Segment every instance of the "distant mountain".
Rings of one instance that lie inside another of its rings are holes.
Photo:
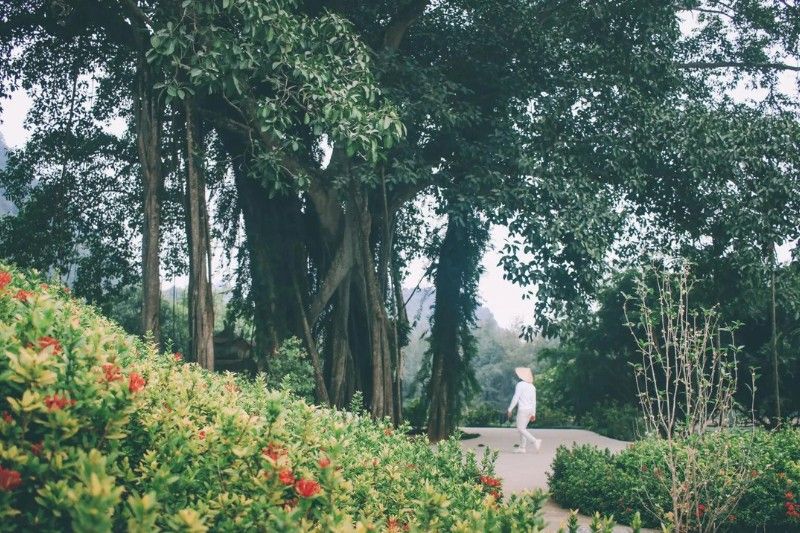
[[[415,379],[422,364],[424,354],[428,347],[427,339],[435,300],[435,290],[432,286],[415,290],[404,288],[403,295],[407,302],[406,311],[412,327],[409,336],[409,343],[403,350],[403,357],[402,374],[405,396],[413,396],[418,392],[414,385]],[[494,316],[487,307],[481,306],[476,311],[476,335],[489,334],[500,329]]]
[[[415,292],[411,289],[404,289],[403,294],[407,302],[406,309],[409,319],[415,331],[417,330],[422,333],[428,330],[433,310],[433,306],[435,302],[435,289],[431,287],[417,289]],[[485,327],[489,326],[496,327],[497,323],[491,311],[486,306],[480,306],[476,311],[476,325],[479,327]]]

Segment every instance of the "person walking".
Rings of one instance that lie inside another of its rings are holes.
[[[542,440],[534,437],[527,428],[528,423],[536,420],[536,389],[533,384],[534,378],[532,369],[524,367],[518,367],[514,370],[520,381],[516,384],[515,392],[508,409],[508,419],[511,419],[514,408],[517,407],[516,427],[520,434],[521,442],[520,447],[514,450],[517,453],[526,453],[527,449],[527,445],[529,441],[533,444],[537,452],[540,450]]]

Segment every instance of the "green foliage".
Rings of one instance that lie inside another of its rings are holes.
[[[343,144],[349,156],[357,155],[374,163],[379,160],[379,148],[386,143],[389,147],[401,139],[405,131],[391,105],[379,106],[380,91],[372,78],[370,54],[345,19],[329,11],[315,18],[304,15],[301,5],[291,0],[276,2],[261,0],[244,2],[238,1],[195,0],[183,3],[177,13],[165,4],[154,12],[158,25],[153,32],[148,59],[169,71],[174,64],[183,67],[156,87],[165,89],[168,99],[182,99],[195,95],[219,95],[248,117],[255,133],[271,139],[257,153],[275,170],[282,171],[281,159],[286,153],[307,151],[308,131],[317,139],[325,133],[330,141]],[[272,192],[306,186],[308,176],[294,175],[298,183],[286,185],[279,182],[268,184]]]
[[[270,358],[267,376],[267,381],[270,387],[290,392],[310,403],[314,401],[314,386],[313,370],[307,354],[302,346],[302,342],[296,338],[290,338],[283,343],[274,355]]]
[[[627,404],[603,403],[594,406],[577,419],[576,424],[584,428],[615,439],[629,441],[637,439],[644,433],[640,410],[635,406]]]
[[[559,505],[581,509],[585,513],[597,512],[618,517],[624,523],[642,522],[650,528],[668,520],[667,510],[672,507],[666,486],[669,470],[664,460],[666,442],[659,440],[645,439],[614,455],[591,446],[559,447],[549,479],[551,496]],[[712,500],[714,491],[725,491],[731,476],[740,473],[721,469],[718,455],[722,453],[745,457],[751,445],[758,452],[745,472],[747,487],[741,499],[723,520],[722,528],[734,531],[751,531],[755,529],[793,532],[800,531],[800,522],[789,512],[792,504],[800,486],[800,431],[792,428],[771,433],[759,429],[753,436],[746,431],[737,433],[723,432],[710,434],[700,442],[693,444],[699,450],[702,470],[710,481],[704,496]],[[703,509],[700,514],[711,513],[713,509]]]
[[[506,417],[505,410],[499,410],[488,404],[481,403],[472,405],[464,411],[461,420],[462,425],[470,427],[480,427],[495,426],[504,422]]]
[[[268,390],[263,379],[249,380],[229,374],[214,374],[148,347],[70,296],[61,287],[42,287],[40,278],[0,264],[0,386],[2,390],[0,432],[0,506],[4,531],[96,531],[127,530],[236,531],[261,528],[278,531],[343,531],[407,529],[411,531],[539,531],[545,526],[539,511],[545,497],[539,493],[506,498],[494,479],[491,458],[479,465],[474,455],[462,452],[456,440],[445,441],[432,449],[424,439],[412,438],[382,422],[357,414],[314,407],[283,392]]]
[[[540,357],[545,370],[537,376],[537,389],[542,406],[562,411],[574,418],[576,424],[621,440],[630,440],[642,432],[637,428],[635,376],[631,365],[642,363],[634,338],[625,325],[623,307],[626,295],[633,294],[636,268],[616,273],[597,296],[597,309],[585,315],[577,314],[570,320],[561,324],[562,344],[542,350]],[[769,375],[770,324],[769,299],[770,293],[766,271],[741,254],[732,255],[721,261],[706,253],[696,252],[690,256],[700,261],[693,270],[694,280],[692,304],[698,308],[717,307],[722,323],[739,324],[734,341],[741,349],[737,355],[740,371],[737,399],[747,411],[752,398],[748,368],[756,368],[755,408],[757,420],[765,420],[773,410],[772,399],[774,388]],[[791,264],[778,268],[777,311],[779,338],[781,396],[787,417],[793,417],[800,408],[800,389],[793,386],[793,377],[800,369],[800,314],[795,307],[800,288],[797,265]],[[637,310],[631,309],[631,320],[637,320]]]

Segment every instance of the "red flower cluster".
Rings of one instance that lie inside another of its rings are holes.
[[[37,456],[40,456],[43,450],[43,442],[38,442],[40,443],[35,443],[31,445],[31,453]]]
[[[102,367],[106,381],[111,382],[119,380],[123,377],[120,369],[117,365],[110,363],[106,363],[102,365]]]
[[[480,481],[488,487],[497,488],[501,487],[502,482],[498,479],[490,476],[481,476]]]
[[[38,345],[41,350],[44,350],[52,346],[54,354],[60,354],[62,350],[62,347],[57,339],[49,336],[44,336],[38,339]]]
[[[44,402],[48,410],[53,411],[60,410],[68,406],[75,405],[75,400],[69,399],[65,396],[60,396],[57,394],[45,397]]]
[[[700,518],[704,515],[706,510],[706,506],[704,504],[700,503],[697,507],[696,513],[698,518]]]
[[[287,450],[283,447],[275,444],[271,442],[268,447],[262,449],[262,455],[273,460],[274,461],[278,461],[279,458],[288,454]]]
[[[18,300],[22,302],[27,302],[29,298],[33,297],[33,293],[29,291],[23,290],[19,290],[14,297]]]
[[[500,492],[496,491],[493,491],[489,494],[492,496],[497,500],[499,501],[502,497],[502,495]]]
[[[295,477],[290,469],[282,469],[279,473],[279,480],[285,485],[292,485],[295,481]]]
[[[0,290],[4,290],[6,286],[10,284],[12,280],[12,274],[6,271],[0,271]]]
[[[206,432],[204,430],[200,430],[198,433],[198,436],[199,440],[205,440],[206,436]]]
[[[136,393],[142,390],[146,386],[146,381],[136,372],[132,372],[129,377],[129,391],[132,393]]]
[[[327,468],[330,466],[331,462],[329,458],[325,456],[324,456],[319,459],[318,463],[321,469],[322,468]]]
[[[787,516],[794,519],[800,519],[800,504],[793,501],[795,496],[792,491],[787,491],[785,494],[786,501],[784,505],[785,505],[786,511]]]
[[[7,411],[3,411],[2,416],[3,421],[8,424],[14,423],[13,422],[13,418]]]
[[[181,353],[179,352],[175,352],[173,355],[174,360],[177,362],[178,362],[182,361],[183,357]]]
[[[314,496],[320,492],[321,488],[319,484],[315,481],[304,478],[298,481],[295,485],[295,489],[300,496],[304,498],[310,498]]]
[[[15,489],[21,485],[21,475],[18,471],[11,469],[6,469],[0,466],[0,491],[10,491]]]
[[[406,523],[401,524],[397,518],[391,517],[387,519],[388,532],[392,532],[405,531],[409,531],[410,529],[409,525]]]

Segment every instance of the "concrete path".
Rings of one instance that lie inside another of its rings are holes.
[[[590,444],[616,452],[623,450],[629,443],[608,438],[586,430],[564,429],[531,429],[532,433],[543,441],[541,449],[537,454],[531,445],[527,454],[514,453],[514,445],[519,443],[518,432],[512,428],[461,428],[466,433],[478,433],[480,437],[462,441],[462,446],[466,449],[475,451],[479,459],[488,448],[500,452],[496,464],[496,474],[504,480],[503,486],[506,492],[516,493],[537,488],[548,490],[547,478],[557,447],[561,445]],[[552,500],[548,500],[544,508],[544,515],[548,525],[545,531],[554,533],[564,524],[569,515],[568,511],[557,506]],[[630,528],[620,526],[615,528],[615,532],[631,532]],[[581,517],[580,523],[585,526],[591,521],[588,517]],[[589,531],[587,527],[582,527],[581,530]]]

